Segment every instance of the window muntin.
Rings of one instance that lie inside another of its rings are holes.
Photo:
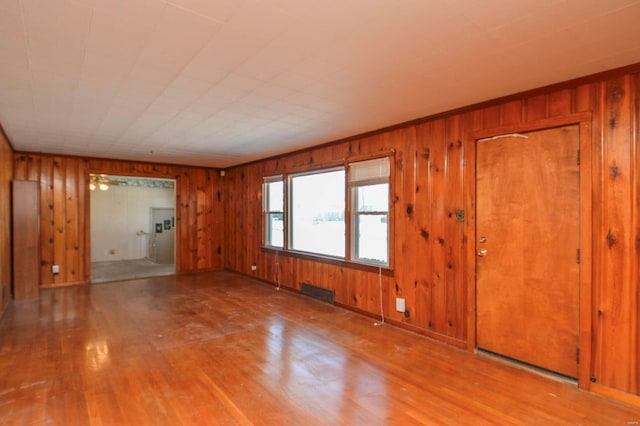
[[[350,185],[352,193],[352,226],[351,230],[352,240],[352,260],[385,265],[389,265],[389,184],[390,166],[388,157],[377,159],[350,163]]]
[[[345,170],[341,168],[311,173],[290,176],[289,181],[290,212],[289,217],[289,249],[317,254],[345,258]]]
[[[265,246],[284,248],[284,182],[282,176],[277,176],[264,179],[263,188],[264,235]]]

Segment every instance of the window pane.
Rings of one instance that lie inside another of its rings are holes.
[[[374,215],[361,215],[357,215],[356,244],[356,251],[358,260],[370,260],[384,263],[388,263],[388,218],[386,214]]]
[[[266,246],[280,247],[284,247],[284,223],[283,219],[284,203],[284,181],[273,179],[266,181],[263,187],[264,208],[265,212],[264,222],[265,226],[264,233]]]
[[[388,211],[388,201],[389,189],[388,184],[369,185],[356,188],[357,198],[357,212],[384,212]]]
[[[273,182],[266,183],[267,190],[266,199],[267,200],[266,209],[268,211],[283,211],[284,201],[284,185],[283,181],[277,181]]]
[[[355,252],[354,259],[359,260],[377,262],[388,264],[388,223],[389,197],[389,183],[355,186],[353,190],[355,202],[354,214],[355,222],[353,231]]]
[[[284,239],[284,228],[283,213],[272,213],[267,215],[267,221],[266,219],[267,227],[266,244],[270,246],[277,247],[283,247]]]
[[[345,174],[344,170],[335,171],[291,177],[291,249],[341,257],[345,256]]]

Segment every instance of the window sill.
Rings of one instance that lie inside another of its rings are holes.
[[[324,263],[346,268],[355,269],[367,272],[381,273],[386,276],[394,276],[394,270],[391,266],[385,265],[385,266],[346,260],[333,257],[294,251],[262,246],[261,251],[266,253],[277,254],[280,256],[284,256],[312,261]]]

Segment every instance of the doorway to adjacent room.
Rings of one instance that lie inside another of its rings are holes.
[[[175,274],[175,180],[168,179],[91,174],[90,181],[91,265],[91,283],[97,283],[155,276]]]

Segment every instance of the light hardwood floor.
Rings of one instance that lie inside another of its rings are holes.
[[[0,424],[112,425],[251,424],[282,425],[387,424],[562,424],[631,425],[640,420],[639,410],[578,390],[574,384],[555,380],[485,357],[462,351],[387,325],[374,326],[371,319],[235,274],[220,272],[153,278],[91,286],[83,286],[46,290],[36,299],[12,302],[0,321]]]

